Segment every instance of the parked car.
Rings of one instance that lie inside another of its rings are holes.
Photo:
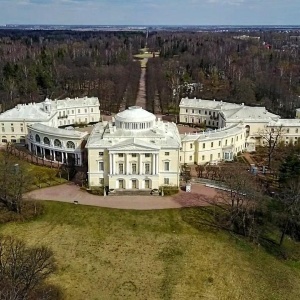
[[[151,191],[151,195],[159,195],[160,194],[159,189],[152,189]]]

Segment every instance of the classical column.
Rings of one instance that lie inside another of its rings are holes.
[[[42,148],[43,157],[45,160],[45,148]]]
[[[110,174],[112,174],[112,154],[109,154],[109,162],[110,170]]]
[[[79,154],[78,155],[78,166],[81,166],[82,164],[82,157],[81,153]]]
[[[151,154],[151,175],[154,175],[155,173],[155,159],[154,154]]]
[[[130,171],[129,168],[129,156],[126,152],[125,157],[126,171],[126,173],[124,174],[128,175]]]
[[[115,167],[115,163],[114,154],[112,154],[112,174],[115,174],[116,172]]]
[[[35,154],[37,157],[38,152],[37,154],[37,146],[35,144]]]
[[[142,154],[139,154],[139,167],[138,174],[140,175],[144,173],[142,167]]]
[[[31,149],[31,143],[29,141],[28,146],[28,151],[31,152],[32,150],[31,151],[32,147]]]
[[[159,154],[154,155],[156,156],[156,173],[154,174],[159,174]]]
[[[53,152],[53,160],[56,161],[56,153],[54,149]]]

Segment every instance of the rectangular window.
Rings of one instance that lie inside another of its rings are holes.
[[[193,157],[192,159],[192,156],[189,156],[189,160],[192,161]]]
[[[71,111],[67,110],[67,114],[71,113],[69,112]]]
[[[132,174],[136,174],[137,172],[137,167],[135,163],[133,163],[132,166]]]
[[[104,153],[103,152],[99,152],[99,156],[103,156]]]
[[[211,115],[211,111],[209,111],[209,115]]]
[[[207,111],[205,111],[205,115],[207,115]]]
[[[181,156],[179,157],[180,159],[181,162]]]
[[[147,163],[145,165],[145,174],[150,174],[150,165],[151,164]]]
[[[225,146],[227,146],[227,138],[225,141]]]
[[[169,178],[164,178],[164,183],[165,185],[169,185],[169,181],[170,183]]]
[[[295,132],[298,133],[298,129],[296,129]]]
[[[72,110],[72,114],[74,114],[74,110]]]
[[[118,156],[118,157],[122,158],[124,156],[123,153],[119,153]]]
[[[211,142],[211,147],[213,147],[213,142]]]
[[[7,139],[2,139],[3,144],[4,143],[7,143]]]
[[[91,112],[93,112],[93,108],[91,108]]]
[[[131,156],[133,157],[137,157],[137,154],[136,153],[132,153]]]
[[[24,130],[25,129],[21,128],[21,132],[24,132]]]
[[[190,149],[194,148],[193,147],[193,144],[191,142],[190,144]]]
[[[164,169],[165,171],[169,171],[169,164],[171,163],[167,162],[164,162]]]
[[[220,153],[218,153],[218,158],[220,158]]]
[[[289,129],[287,129],[287,133],[289,133]]]
[[[202,148],[205,149],[205,144],[204,142]]]
[[[201,114],[201,110],[199,110],[199,114]]]
[[[80,109],[78,109],[78,113],[80,113]]]
[[[104,162],[100,161],[102,162],[99,162],[99,171],[104,171]]]
[[[186,109],[186,113],[188,113],[188,109]]]
[[[5,132],[5,128],[3,126],[2,128],[2,132]]]
[[[202,155],[202,161],[206,160],[205,159],[205,155]]]
[[[169,156],[169,152],[165,152],[165,156]]]
[[[11,131],[12,132],[14,132],[14,128],[12,126]]]
[[[123,164],[119,164],[119,174],[123,174],[124,170],[123,168]]]
[[[213,159],[213,154],[210,154],[210,161],[214,160]]]
[[[192,113],[194,113],[194,109],[193,108]]]
[[[85,109],[85,113],[87,113],[87,109]]]
[[[150,157],[150,153],[146,153],[145,156],[146,157],[150,158],[148,157]]]

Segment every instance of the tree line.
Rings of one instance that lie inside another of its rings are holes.
[[[173,110],[173,106],[178,106],[181,97],[197,97],[205,99],[212,99],[223,100],[251,105],[265,106],[268,110],[286,117],[293,117],[295,108],[300,107],[300,90],[299,86],[300,76],[300,39],[294,39],[295,33],[264,31],[257,32],[241,32],[237,33],[223,32],[156,32],[149,35],[148,44],[150,51],[160,51],[160,57],[149,59],[147,71],[147,99],[150,105],[158,98],[163,111]]]
[[[101,109],[109,111],[118,111],[121,106],[128,106],[134,104],[138,90],[140,74],[140,63],[132,60],[132,55],[138,52],[144,38],[142,33],[92,32],[52,31],[0,31],[0,97],[2,106],[5,111],[18,103],[39,102],[47,97],[54,98],[90,96],[100,97]]]

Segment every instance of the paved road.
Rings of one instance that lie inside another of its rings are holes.
[[[96,206],[113,208],[124,209],[144,210],[163,209],[186,207],[195,206],[208,205],[203,199],[207,197],[213,197],[216,193],[214,189],[208,188],[202,185],[198,184],[193,185],[192,188],[195,193],[189,194],[190,193],[181,192],[177,195],[173,197],[149,196],[105,196],[107,197],[93,195],[81,190],[79,187],[72,183],[36,190],[25,194],[25,198],[39,200],[48,200],[73,203],[74,201],[78,201],[78,204]]]

